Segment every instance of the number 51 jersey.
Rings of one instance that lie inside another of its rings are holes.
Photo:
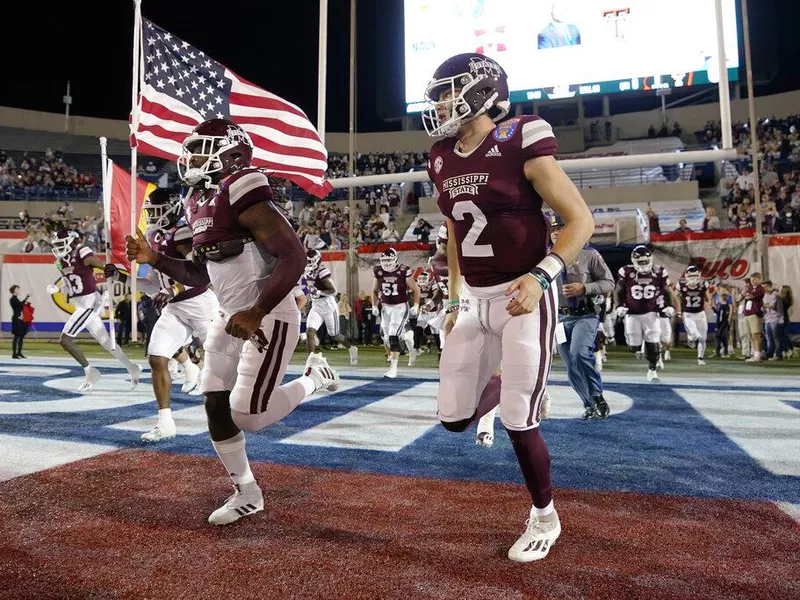
[[[406,265],[400,264],[394,271],[386,271],[379,265],[374,267],[373,273],[378,282],[380,302],[385,305],[392,305],[407,304],[409,299],[407,283],[407,278],[411,277],[413,273],[412,269]]]
[[[555,155],[557,144],[550,124],[534,115],[508,119],[498,124],[475,149],[465,154],[456,149],[457,138],[447,138],[434,144],[429,155],[428,172],[438,192],[438,205],[442,213],[453,222],[457,245],[460,270],[468,285],[475,287],[487,287],[509,282],[531,270],[546,255],[549,232],[542,210],[542,199],[524,175],[524,165],[529,159]]]
[[[667,270],[660,266],[654,266],[651,272],[646,274],[638,273],[632,265],[628,265],[621,268],[618,273],[619,277],[618,281],[623,287],[625,294],[625,304],[629,311],[629,314],[636,315],[651,313],[657,313],[665,308],[665,291],[669,286],[669,280]]]

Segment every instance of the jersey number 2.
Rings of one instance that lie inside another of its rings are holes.
[[[478,258],[483,257],[494,257],[493,249],[491,244],[476,244],[477,240],[488,223],[486,217],[473,201],[462,201],[455,204],[452,213],[455,220],[462,221],[467,214],[471,215],[473,219],[473,224],[465,237],[463,241],[461,250],[464,257]]]

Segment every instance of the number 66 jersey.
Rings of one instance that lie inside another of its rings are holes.
[[[541,210],[543,200],[524,176],[524,164],[531,158],[555,155],[557,144],[550,124],[536,116],[524,116],[508,119],[498,124],[474,150],[464,154],[458,150],[456,138],[447,138],[436,143],[431,149],[427,170],[438,192],[438,205],[442,213],[453,222],[461,273],[469,286],[481,288],[507,283],[532,270],[546,255],[548,236],[547,224]]]
[[[620,268],[618,273],[619,277],[618,281],[623,287],[625,294],[625,303],[630,315],[639,315],[659,312],[665,308],[665,291],[669,286],[669,280],[667,270],[660,266],[653,266],[651,271],[647,273],[639,273],[631,264]]]

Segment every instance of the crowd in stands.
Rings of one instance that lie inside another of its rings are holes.
[[[105,248],[102,208],[99,204],[96,212],[81,218],[75,218],[74,209],[69,201],[64,201],[57,210],[44,214],[40,219],[32,219],[26,210],[19,213],[19,226],[27,231],[27,236],[22,243],[22,252],[29,253],[36,252],[47,253],[53,249],[51,244],[53,233],[63,228],[76,230],[84,236],[87,244],[96,249]]]
[[[97,191],[99,183],[91,173],[79,173],[77,169],[66,162],[60,151],[47,148],[43,154],[24,152],[16,158],[4,150],[0,150],[0,193],[3,199],[12,199],[21,195],[31,197],[49,198],[58,197],[89,198]]]

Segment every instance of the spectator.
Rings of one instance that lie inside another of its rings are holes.
[[[26,295],[21,301],[19,297],[19,286],[15,284],[11,286],[10,291],[11,296],[10,303],[12,310],[12,333],[13,337],[12,344],[12,359],[21,359],[26,358],[22,353],[23,340],[27,334],[30,322],[26,322],[26,312],[30,313],[32,318],[32,312],[25,309],[26,305],[30,306],[29,300],[30,294]]]
[[[396,243],[400,241],[400,235],[395,226],[394,221],[389,221],[388,226],[383,229],[381,233],[381,241],[387,243]]]
[[[703,223],[703,231],[716,230],[721,228],[719,217],[715,213],[715,209],[712,207],[707,207],[705,217]]]
[[[790,358],[793,354],[793,349],[791,341],[788,334],[789,324],[791,321],[791,309],[793,305],[793,298],[791,286],[785,285],[781,287],[780,294],[785,322],[784,333],[783,346],[785,350],[784,355],[785,358]]]
[[[128,345],[131,338],[131,297],[129,292],[116,306],[114,316],[118,324],[116,335],[116,341],[119,346]]]
[[[417,236],[418,241],[425,243],[429,243],[430,233],[432,230],[432,225],[424,219],[420,217],[412,233]]]
[[[686,219],[681,218],[679,222],[679,227],[675,229],[675,232],[682,232],[680,233],[689,232],[693,231],[687,226],[687,222]]]
[[[782,360],[785,350],[783,345],[784,331],[784,324],[783,303],[777,290],[775,290],[771,281],[767,280],[763,282],[764,292],[763,302],[764,310],[764,325],[766,337],[766,354],[769,361]]]
[[[340,317],[340,330],[348,339],[351,338],[351,330],[349,325],[350,321],[351,309],[347,294],[341,294],[337,303]]]
[[[660,233],[660,228],[659,221],[657,216],[648,203],[648,209],[647,214],[650,233]]]

